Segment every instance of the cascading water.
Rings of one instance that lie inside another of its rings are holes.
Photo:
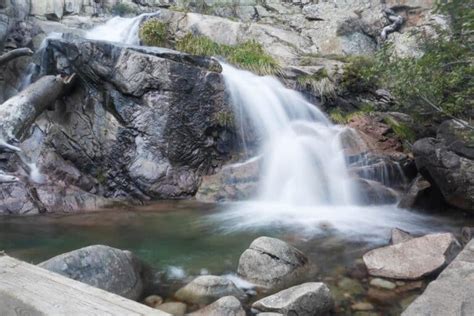
[[[264,163],[259,194],[257,200],[265,202],[282,203],[289,206],[302,205],[310,206],[321,205],[350,205],[356,203],[356,196],[353,184],[347,170],[339,135],[345,129],[332,125],[322,112],[316,107],[308,102],[298,92],[285,88],[277,79],[270,77],[259,77],[249,72],[238,70],[223,63],[223,75],[236,113],[242,113],[252,121],[263,141],[263,149]]]
[[[348,130],[344,127],[333,125],[317,107],[307,101],[297,92],[284,87],[277,79],[270,77],[260,77],[251,73],[223,64],[223,76],[236,116],[242,119],[248,119],[261,140],[262,172],[260,176],[259,190],[253,200],[230,204],[226,211],[211,218],[222,223],[223,230],[229,231],[267,227],[284,227],[312,234],[320,232],[336,231],[358,238],[380,238],[388,228],[398,227],[414,232],[426,231],[420,223],[430,219],[398,208],[394,205],[370,206],[360,205],[357,187],[347,168],[345,156],[340,137]],[[242,134],[248,128],[242,127]]]
[[[131,45],[140,45],[139,32],[141,22],[146,18],[158,14],[157,12],[154,13],[145,13],[133,18],[114,17],[106,22],[105,24],[95,27],[86,33],[86,38],[93,40],[104,40],[114,42],[118,42]]]

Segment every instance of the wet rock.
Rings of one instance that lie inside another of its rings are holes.
[[[261,287],[275,289],[280,289],[297,282],[309,270],[309,262],[306,256],[302,252],[283,241],[274,238],[266,237],[259,237],[252,242],[248,249],[243,252],[239,260],[238,270],[238,274],[249,281]]]
[[[378,182],[365,179],[357,179],[356,184],[361,198],[363,203],[368,205],[385,204],[392,204],[396,202],[398,198],[398,193],[394,190],[390,188],[385,186]]]
[[[430,283],[422,295],[417,298],[401,315],[408,316],[430,315],[434,316],[455,315],[474,315],[474,309],[473,299],[474,287],[474,240],[468,243],[463,250],[438,277],[436,280]]]
[[[431,234],[409,240],[405,242],[372,250],[364,255],[363,259],[370,275],[396,279],[418,279],[436,272],[449,263],[460,250],[460,245],[453,235],[449,233],[440,233],[436,234]]]
[[[422,206],[431,204],[425,200],[431,199],[431,184],[419,174],[412,182],[409,186],[407,191],[402,197],[397,207],[404,208],[426,208]]]
[[[399,296],[395,291],[382,289],[380,288],[370,287],[367,293],[368,300],[369,300],[375,304],[386,305],[390,305],[398,301],[400,297]]]
[[[129,299],[135,300],[139,299],[144,288],[144,283],[141,276],[144,270],[144,266],[139,261],[131,252],[101,245],[94,245],[69,252],[52,258],[39,264],[40,267],[67,277],[125,297]]]
[[[454,120],[444,121],[439,127],[436,138],[426,138],[418,140],[413,146],[413,151],[417,167],[422,175],[434,186],[440,190],[446,202],[455,207],[469,211],[474,211],[474,131]]]
[[[262,299],[252,304],[252,308],[258,311],[267,312],[275,312],[287,315],[312,316],[315,315],[326,315],[332,308],[334,304],[330,291],[324,283],[306,283],[292,287]]]
[[[144,302],[146,305],[154,308],[162,304],[163,303],[163,299],[161,296],[155,295],[151,295],[147,297],[146,297],[144,301]]]
[[[191,316],[222,316],[224,315],[229,316],[245,316],[246,314],[239,300],[232,296],[226,296],[221,298],[213,303],[195,312],[188,314]]]
[[[166,302],[154,308],[170,314],[174,316],[181,316],[185,315],[187,307],[186,304],[179,302]]]
[[[390,242],[392,245],[398,244],[412,239],[414,238],[411,234],[407,232],[397,228],[393,228],[391,231],[391,235]]]
[[[340,290],[345,292],[351,295],[352,296],[357,296],[362,295],[365,291],[364,287],[362,285],[359,281],[345,277],[345,278],[341,279],[337,284],[337,286]]]
[[[244,292],[235,286],[233,282],[223,277],[210,275],[204,275],[196,278],[188,284],[176,292],[175,296],[178,300],[190,303],[199,304],[209,304],[225,296],[234,296],[241,300],[242,300],[246,297]]]
[[[380,278],[375,278],[370,281],[370,285],[376,287],[384,289],[391,290],[395,289],[398,286],[394,283]]]
[[[225,166],[215,174],[204,177],[196,195],[197,200],[205,202],[230,201],[247,200],[254,196],[258,188],[257,188],[260,170],[260,159],[253,159],[247,162]]]

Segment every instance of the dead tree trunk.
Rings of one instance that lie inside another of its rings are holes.
[[[16,58],[24,56],[31,56],[33,55],[33,51],[31,49],[27,48],[19,48],[8,52],[0,56],[0,66],[1,66],[7,63]]]
[[[63,78],[59,76],[44,76],[21,92],[17,95],[9,99],[0,105],[0,147],[6,148],[11,150],[15,148],[8,148],[8,143],[22,136],[22,134],[46,108],[52,105],[70,83],[73,77]]]
[[[383,41],[385,41],[390,33],[400,30],[404,22],[404,18],[400,15],[398,15],[391,9],[386,9],[383,11],[385,16],[391,24],[383,28],[383,29],[380,35]]]

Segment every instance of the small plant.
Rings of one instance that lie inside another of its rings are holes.
[[[385,123],[389,125],[397,136],[401,139],[409,142],[413,142],[415,140],[416,136],[413,130],[411,129],[405,124],[396,120],[391,117],[388,116],[384,118]]]
[[[341,81],[342,88],[348,91],[358,93],[372,90],[378,86],[378,76],[376,64],[376,60],[372,57],[360,56],[355,56],[348,59],[349,61],[345,66]]]
[[[140,29],[139,36],[144,45],[151,46],[166,47],[168,44],[170,35],[168,31],[169,27],[168,23],[161,21],[157,19],[150,19],[143,23]]]
[[[111,10],[112,15],[121,16],[129,15],[132,14],[136,13],[136,10],[132,7],[129,5],[125,3],[118,3],[112,7]]]
[[[320,71],[319,71],[312,75],[306,75],[298,77],[297,80],[298,84],[304,88],[309,90],[319,95],[323,104],[327,99],[331,99],[335,97],[337,93],[337,88],[333,81],[330,79],[326,69],[324,68]]]

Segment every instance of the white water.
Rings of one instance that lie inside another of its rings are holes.
[[[158,13],[145,13],[133,18],[114,17],[109,20],[104,24],[93,28],[86,33],[86,38],[93,40],[102,40],[132,45],[140,45],[139,32],[140,24],[144,18],[157,14]]]
[[[358,205],[358,193],[346,166],[345,155],[341,145],[341,136],[346,129],[332,124],[318,108],[308,102],[297,92],[286,88],[276,79],[269,77],[259,77],[249,72],[236,69],[223,63],[223,75],[237,117],[250,118],[251,125],[255,127],[262,140],[262,144],[259,154],[263,156],[263,172],[256,197],[251,201],[235,203],[229,203],[228,210],[211,218],[220,222],[223,231],[264,229],[268,227],[289,229],[305,234],[336,232],[358,238],[378,240],[384,238],[390,228],[397,227],[413,232],[423,233],[440,226],[428,217],[415,214],[406,210],[398,209],[395,205],[367,206]]]
[[[236,69],[223,63],[223,75],[236,113],[242,113],[251,120],[251,124],[256,127],[264,145],[261,150],[264,158],[264,164],[259,193],[257,199],[262,202],[280,203],[295,206],[350,205],[354,204],[357,198],[352,181],[348,173],[345,163],[345,157],[341,146],[340,135],[344,128],[332,125],[322,112],[315,106],[308,102],[298,92],[285,88],[277,79],[270,77],[259,77],[249,72]]]

